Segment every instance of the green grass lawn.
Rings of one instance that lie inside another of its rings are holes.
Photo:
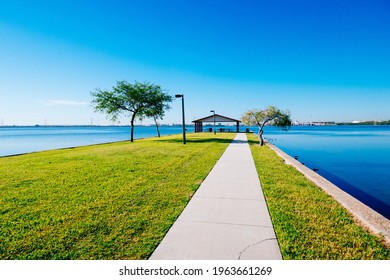
[[[297,259],[301,260],[310,259],[390,259],[390,250],[381,244],[379,238],[370,234],[355,223],[351,215],[333,199],[308,180],[299,172],[292,167],[285,164],[281,158],[268,147],[256,145],[257,137],[252,134],[247,134],[251,142],[251,149],[262,185],[281,250],[284,259]]]
[[[182,144],[180,135],[124,142],[34,153],[15,157],[0,158],[0,259],[145,259],[149,257],[183,209],[202,181],[207,175],[236,134],[188,134],[187,146]]]

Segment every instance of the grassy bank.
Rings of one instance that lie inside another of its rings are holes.
[[[143,259],[148,258],[185,206],[202,181],[207,175],[233,138],[235,134],[189,134],[187,145],[182,144],[180,135],[167,137],[138,140],[133,143],[125,142],[35,153],[14,157],[0,158],[0,259]]]
[[[282,159],[268,147],[256,145],[257,136],[248,133],[248,139],[252,140],[251,149],[262,185],[281,250],[284,259],[390,259],[390,250],[383,246],[377,237],[370,234],[355,223],[351,215],[333,199],[308,180],[291,166],[284,164]]]

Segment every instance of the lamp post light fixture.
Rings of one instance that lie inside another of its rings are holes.
[[[182,118],[183,134],[183,144],[186,144],[186,137],[185,120],[184,103],[184,95],[182,94],[176,94],[175,97],[178,98],[182,98]]]
[[[215,110],[213,110],[209,111],[213,113],[214,130],[214,134],[216,134],[216,129],[215,114]]]

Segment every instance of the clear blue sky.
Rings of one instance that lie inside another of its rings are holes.
[[[185,95],[187,123],[209,114],[211,110],[238,119],[245,110],[271,105],[290,110],[294,121],[346,121],[376,119],[390,119],[390,2],[386,0],[319,0],[315,1],[261,0],[174,0],[46,1],[0,0],[0,118],[4,124],[82,124],[109,124],[104,115],[93,113],[90,92],[97,88],[110,89],[118,80],[147,81],[160,85],[172,94],[181,93]],[[181,101],[176,99],[163,122],[181,123]]]

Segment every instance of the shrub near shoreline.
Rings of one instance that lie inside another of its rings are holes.
[[[159,243],[185,206],[202,181],[208,174],[236,134],[210,134],[198,133],[188,135],[187,145],[182,144],[181,135],[139,140],[133,143],[123,142],[35,153],[0,159],[0,214],[0,259],[147,259]]]

